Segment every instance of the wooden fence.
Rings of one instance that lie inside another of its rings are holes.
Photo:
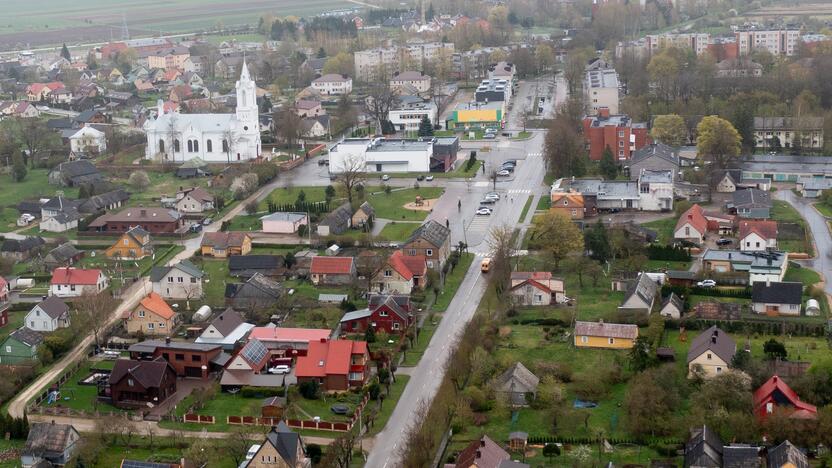
[[[215,420],[214,416],[208,415],[202,415],[191,413],[187,413],[189,414],[185,414],[183,420],[187,423],[211,424],[215,424]]]
[[[369,401],[369,394],[365,394],[361,401],[356,407],[355,411],[349,421],[337,422],[309,419],[286,419],[285,422],[289,427],[301,429],[309,429],[340,432],[346,432],[352,429],[361,416],[365,407]],[[281,421],[281,418],[258,417],[252,416],[227,416],[227,423],[230,425],[247,425],[272,426]]]

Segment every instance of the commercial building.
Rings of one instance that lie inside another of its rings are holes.
[[[349,94],[352,90],[352,79],[346,75],[334,74],[326,74],[312,81],[311,86],[322,95],[328,96],[333,95],[344,95]]]
[[[446,128],[452,129],[458,126],[469,127],[478,127],[494,125],[497,126],[502,126],[505,113],[504,102],[490,102],[486,103],[478,102],[461,103],[451,112],[446,121]]]
[[[412,89],[419,93],[425,93],[429,91],[431,86],[431,77],[419,71],[406,71],[399,73],[394,73],[394,76],[390,80],[390,88],[403,94],[407,90]]]
[[[600,160],[606,147],[610,148],[615,158],[620,161],[629,160],[633,152],[643,147],[649,143],[647,123],[635,123],[628,115],[618,114],[612,114],[609,109],[603,107],[598,109],[598,115],[585,117],[583,121],[584,133],[589,150],[589,157],[593,160]]]
[[[817,150],[823,148],[823,137],[824,117],[804,117],[800,118],[784,117],[754,117],[754,126],[755,146],[763,148],[791,148],[796,146],[801,148]]]
[[[618,114],[619,110],[619,84],[617,72],[613,69],[605,69],[601,70],[593,70],[587,71],[584,86],[584,94],[587,111],[591,115],[597,115],[599,108],[607,108],[611,114]]]
[[[397,130],[402,131],[418,131],[420,125],[423,118],[427,117],[433,126],[437,123],[437,107],[432,101],[419,101],[403,102],[397,107],[390,110],[388,118]]]
[[[742,162],[742,179],[768,179],[774,182],[796,182],[801,177],[819,179],[832,179],[832,158],[821,156],[762,155],[752,155]]]
[[[512,94],[512,87],[510,82],[504,79],[483,79],[475,91],[475,99],[478,103],[501,102],[507,103],[511,98]]]
[[[430,168],[430,162],[433,152],[433,140],[387,140],[383,138],[362,139],[345,139],[332,148],[329,155],[329,169],[332,174],[338,174],[350,170],[358,170],[366,172],[428,172]]]

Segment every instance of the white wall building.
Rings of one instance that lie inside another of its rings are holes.
[[[102,153],[106,150],[106,138],[105,133],[94,128],[86,126],[80,129],[69,138],[71,151],[75,153],[93,152]]]
[[[414,42],[402,47],[397,46],[371,49],[354,52],[354,61],[356,78],[361,81],[368,82],[392,75],[395,71],[402,71],[401,67],[406,66],[410,68],[423,68],[425,63],[434,61],[441,57],[444,52],[450,59],[455,50],[453,43],[431,42]]]
[[[738,47],[738,52],[740,56],[745,56],[750,54],[754,49],[762,49],[767,50],[774,55],[780,55],[791,56],[795,54],[800,40],[800,33],[799,29],[776,29],[768,30],[749,29],[745,30],[735,30],[735,36]]]
[[[381,138],[373,139],[347,139],[340,142],[330,150],[329,159],[329,169],[332,174],[338,174],[350,170],[362,170],[366,172],[377,172],[381,173],[394,172],[429,172],[430,166],[430,159],[433,153],[433,141],[403,140],[386,140]]]
[[[326,74],[312,81],[311,87],[323,95],[342,95],[349,94],[352,90],[352,79],[345,75],[335,74]]]
[[[432,102],[415,102],[403,104],[389,112],[389,119],[398,131],[417,131],[424,116],[427,116],[432,124],[436,126],[437,120],[437,110],[436,105]]]
[[[430,90],[431,84],[431,77],[418,71],[406,71],[393,76],[390,80],[390,87],[394,90],[401,90],[405,89],[409,86],[411,87],[420,93],[424,93]]]
[[[164,112],[163,102],[159,100],[156,120],[148,119],[144,126],[147,137],[145,158],[149,160],[183,162],[198,157],[207,162],[237,162],[255,159],[259,156],[261,149],[260,133],[255,83],[250,77],[247,65],[243,63],[240,79],[236,83],[237,106],[235,114],[181,114],[177,112]]]

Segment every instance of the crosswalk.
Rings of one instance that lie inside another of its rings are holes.
[[[538,153],[540,152],[536,153],[527,153],[527,157],[541,157],[542,155],[542,153]]]
[[[509,194],[531,194],[533,190],[527,189],[510,189],[506,192]]]
[[[469,233],[476,232],[484,232],[488,229],[490,222],[490,216],[474,216],[467,226],[467,230]]]

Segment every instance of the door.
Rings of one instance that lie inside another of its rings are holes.
[[[376,170],[377,172],[381,172],[383,170],[382,168],[382,164],[376,164]]]
[[[184,368],[185,373],[185,377],[194,377],[201,378],[202,376],[202,371],[200,367],[189,367],[191,366]]]

